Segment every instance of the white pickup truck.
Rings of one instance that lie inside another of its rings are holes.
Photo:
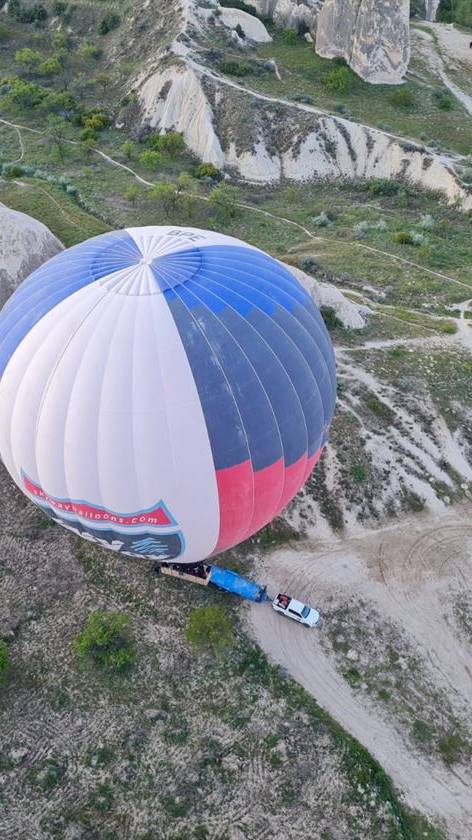
[[[317,625],[320,619],[320,615],[318,611],[311,607],[283,593],[279,593],[272,602],[273,609],[285,615],[290,618],[311,628]]]

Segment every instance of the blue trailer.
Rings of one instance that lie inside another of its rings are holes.
[[[233,571],[216,566],[210,565],[209,583],[223,590],[237,595],[247,600],[258,602],[269,600],[265,586],[253,582]]]
[[[219,589],[239,596],[247,600],[259,603],[265,601],[270,600],[267,594],[266,587],[253,582],[233,571],[209,564],[199,564],[195,566],[187,566],[175,564],[160,564],[159,571],[163,574],[183,580],[205,586],[212,585]]]

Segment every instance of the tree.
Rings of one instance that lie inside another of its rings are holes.
[[[29,72],[34,71],[42,61],[42,57],[40,53],[28,47],[25,47],[15,52],[15,61],[23,65],[24,68]]]
[[[219,657],[233,642],[233,628],[231,620],[227,612],[223,607],[216,605],[204,606],[194,609],[190,615],[185,634],[188,641],[196,652],[210,650]]]
[[[64,68],[60,60],[56,57],[51,57],[46,59],[40,63],[37,69],[38,74],[42,76],[51,76],[58,75],[62,73]]]
[[[140,154],[139,159],[139,163],[143,166],[148,169],[156,169],[162,162],[162,156],[159,152],[149,149],[148,149]]]
[[[168,212],[176,207],[178,200],[178,194],[173,183],[163,183],[159,182],[154,185],[151,192],[151,197],[159,202],[163,207],[166,212]]]
[[[53,147],[57,148],[58,154],[61,161],[63,161],[65,156],[67,125],[66,119],[54,114],[49,114],[47,118],[47,134]]]
[[[182,172],[178,177],[178,186],[179,190],[187,192],[191,190],[192,186],[192,179],[191,175],[187,172]]]
[[[131,140],[127,140],[122,144],[121,148],[121,151],[125,158],[129,160],[131,160],[133,156],[134,150],[134,145]]]
[[[140,194],[139,188],[135,185],[131,185],[124,191],[124,196],[130,203],[134,205]]]
[[[198,179],[209,178],[216,181],[220,181],[222,178],[222,172],[214,164],[206,162],[208,163],[203,163],[198,166],[195,174]]]
[[[156,134],[151,140],[150,145],[153,150],[172,156],[183,153],[185,150],[185,142],[182,134],[174,131],[163,134]]]
[[[237,188],[222,182],[211,191],[208,199],[211,206],[217,209],[219,215],[224,222],[235,217],[237,210],[237,200],[239,193]]]
[[[82,633],[77,636],[73,643],[73,649],[79,661],[85,662],[90,661],[97,666],[108,671],[124,672],[134,663],[136,656],[131,620],[129,616],[124,613],[108,612],[98,609],[91,613],[85,623]]]
[[[6,643],[2,640],[0,640],[0,685],[4,682],[6,674],[10,666],[10,659],[8,649]]]

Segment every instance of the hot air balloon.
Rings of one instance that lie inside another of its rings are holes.
[[[258,249],[229,236],[197,229],[166,226],[135,228],[106,233],[60,253],[35,271],[14,293],[0,314],[0,457],[19,488],[48,515],[69,530],[117,552],[171,562],[195,564],[248,538],[281,512],[307,480],[324,447],[335,404],[335,366],[332,345],[317,306],[288,269]]]

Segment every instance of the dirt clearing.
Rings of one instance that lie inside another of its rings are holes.
[[[305,543],[264,556],[258,577],[270,582],[269,592],[284,591],[319,608],[324,619],[319,629],[310,631],[277,615],[269,605],[251,607],[250,622],[254,637],[271,658],[288,670],[329,712],[377,758],[404,795],[406,803],[445,825],[450,838],[472,837],[471,771],[470,767],[472,676],[470,660],[472,602],[469,593],[472,576],[472,505],[466,504],[440,514],[401,520],[390,527],[348,538]]]

